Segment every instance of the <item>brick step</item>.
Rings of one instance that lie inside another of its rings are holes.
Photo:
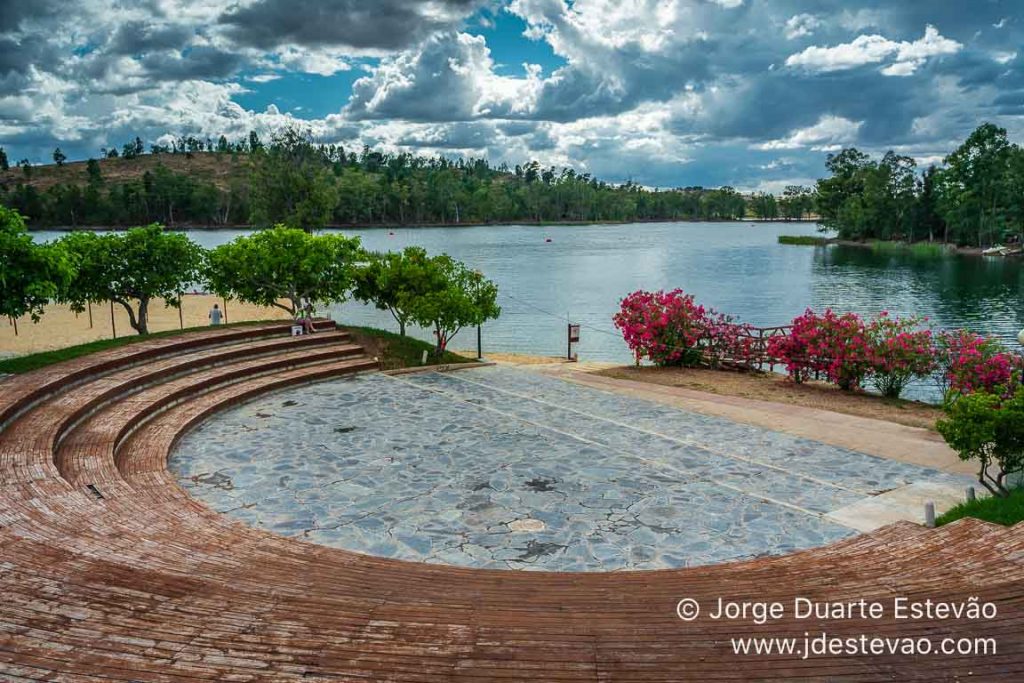
[[[285,349],[313,347],[336,342],[345,342],[350,338],[345,332],[292,338],[276,334],[273,338],[254,341],[245,340],[221,347],[215,347],[174,354],[165,354],[163,358],[110,373],[60,392],[55,391],[12,420],[2,432],[3,442],[15,446],[17,450],[0,451],[0,482],[5,481],[4,468],[32,466],[52,457],[63,433],[77,422],[114,399],[142,389],[152,383],[188,373],[200,368],[226,363],[242,358],[275,354]]]
[[[166,473],[166,462],[170,451],[185,432],[220,411],[258,397],[267,392],[307,383],[337,378],[342,375],[377,369],[378,363],[364,356],[351,361],[311,368],[300,368],[263,377],[257,377],[210,392],[166,411],[119,441],[116,447],[116,463],[126,480],[134,484],[137,474]]]
[[[56,390],[65,390],[87,379],[100,377],[106,374],[175,354],[250,340],[288,335],[290,328],[289,321],[277,322],[233,328],[212,328],[164,337],[158,337],[116,348],[100,351],[18,375],[15,382],[9,377],[0,398],[0,429],[17,413]]]
[[[168,382],[151,386],[130,396],[114,400],[97,413],[77,424],[60,443],[55,454],[55,462],[61,475],[75,486],[82,486],[115,480],[121,478],[114,464],[114,453],[119,443],[133,430],[157,413],[228,384],[244,382],[254,377],[274,374],[294,368],[324,364],[342,359],[365,358],[361,347],[350,344],[327,344],[313,348],[251,358],[192,373]]]

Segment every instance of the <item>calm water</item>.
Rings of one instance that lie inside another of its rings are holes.
[[[884,256],[856,247],[802,247],[776,244],[779,234],[816,234],[813,223],[668,223],[549,227],[527,226],[352,230],[370,250],[395,250],[414,244],[433,252],[444,251],[482,271],[500,285],[501,318],[484,326],[484,350],[550,354],[565,353],[566,317],[584,325],[578,351],[581,359],[629,362],[631,356],[610,321],[621,297],[632,290],[681,287],[701,301],[758,326],[783,325],[806,308],[848,310],[868,315],[883,309],[899,314],[928,316],[935,327],[965,327],[1004,338],[1016,346],[1015,336],[1024,325],[1024,270],[1020,260],[959,256],[936,259]],[[389,314],[349,302],[333,308],[334,318],[345,322],[397,329]],[[228,241],[244,230],[194,231],[191,238],[208,248]],[[465,330],[453,342],[453,348],[475,347],[475,333]],[[40,232],[37,239],[51,239],[60,233]],[[429,332],[416,330],[417,337],[429,338]]]

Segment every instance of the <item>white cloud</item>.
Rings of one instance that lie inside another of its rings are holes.
[[[344,58],[343,54],[324,50],[317,50],[304,47],[288,46],[278,50],[276,56],[277,60],[281,67],[297,72],[315,74],[323,76],[330,76],[338,72],[351,70],[351,66]]]
[[[785,35],[788,40],[792,40],[813,34],[814,30],[821,26],[821,20],[815,16],[807,13],[803,13],[792,16],[785,24]]]
[[[817,123],[811,126],[793,131],[786,137],[755,145],[753,149],[764,150],[774,150],[808,148],[814,151],[835,151],[844,145],[854,143],[864,122],[850,120],[842,117],[831,115],[821,116]]]
[[[799,53],[789,56],[786,60],[786,65],[792,67],[802,67],[811,71],[834,71],[852,68],[866,64],[880,62],[897,50],[897,44],[879,35],[861,35],[849,43],[828,47],[811,46]]]
[[[928,25],[922,38],[914,42],[893,41],[876,34],[859,36],[850,42],[831,47],[810,46],[801,52],[788,56],[786,66],[802,68],[814,72],[828,72],[849,69],[869,64],[877,64],[891,59],[892,63],[880,70],[886,76],[906,76],[911,74],[929,58],[959,52],[963,46],[957,41],[943,37],[934,26]]]
[[[916,71],[918,64],[912,61],[905,62],[896,62],[881,69],[879,72],[886,76],[901,77],[910,76]]]
[[[480,117],[512,117],[525,114],[532,110],[541,81],[540,66],[524,65],[526,76],[519,79],[495,74],[494,64],[484,38],[464,33],[437,35],[417,48],[382,61],[368,76],[358,79],[353,86],[353,95],[345,109],[346,113],[356,119],[399,118],[414,120],[465,120]]]
[[[812,177],[790,177],[792,178],[761,180],[751,185],[741,185],[735,188],[740,192],[759,193],[765,193],[777,195],[781,195],[790,186],[814,187],[816,179]]]
[[[1018,53],[1015,51],[1001,51],[992,53],[992,57],[994,61],[1000,64],[1006,64],[1016,59]]]

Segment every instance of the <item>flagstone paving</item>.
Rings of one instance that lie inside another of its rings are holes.
[[[170,467],[190,494],[240,521],[288,536],[378,556],[475,567],[577,571],[682,567],[785,552],[822,545],[857,534],[853,523],[843,524],[828,515],[895,488],[923,482],[956,490],[971,483],[968,478],[848,450],[785,434],[595,389],[519,368],[491,367],[448,373],[358,376],[280,392],[224,412],[184,437],[172,455]]]

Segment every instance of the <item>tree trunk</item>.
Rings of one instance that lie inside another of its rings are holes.
[[[445,350],[447,340],[444,336],[444,334],[439,325],[435,324],[435,334],[437,342],[436,353],[438,357],[442,356]]]
[[[389,307],[388,311],[389,310],[399,326],[401,336],[406,336],[406,318],[399,315],[399,313],[395,308]]]
[[[137,319],[133,326],[140,335],[148,334],[148,310],[149,298],[140,298],[139,309]]]
[[[129,320],[130,326],[139,334],[148,334],[148,299],[140,299],[138,315],[130,302],[116,298],[115,302],[119,304],[126,310]]]

